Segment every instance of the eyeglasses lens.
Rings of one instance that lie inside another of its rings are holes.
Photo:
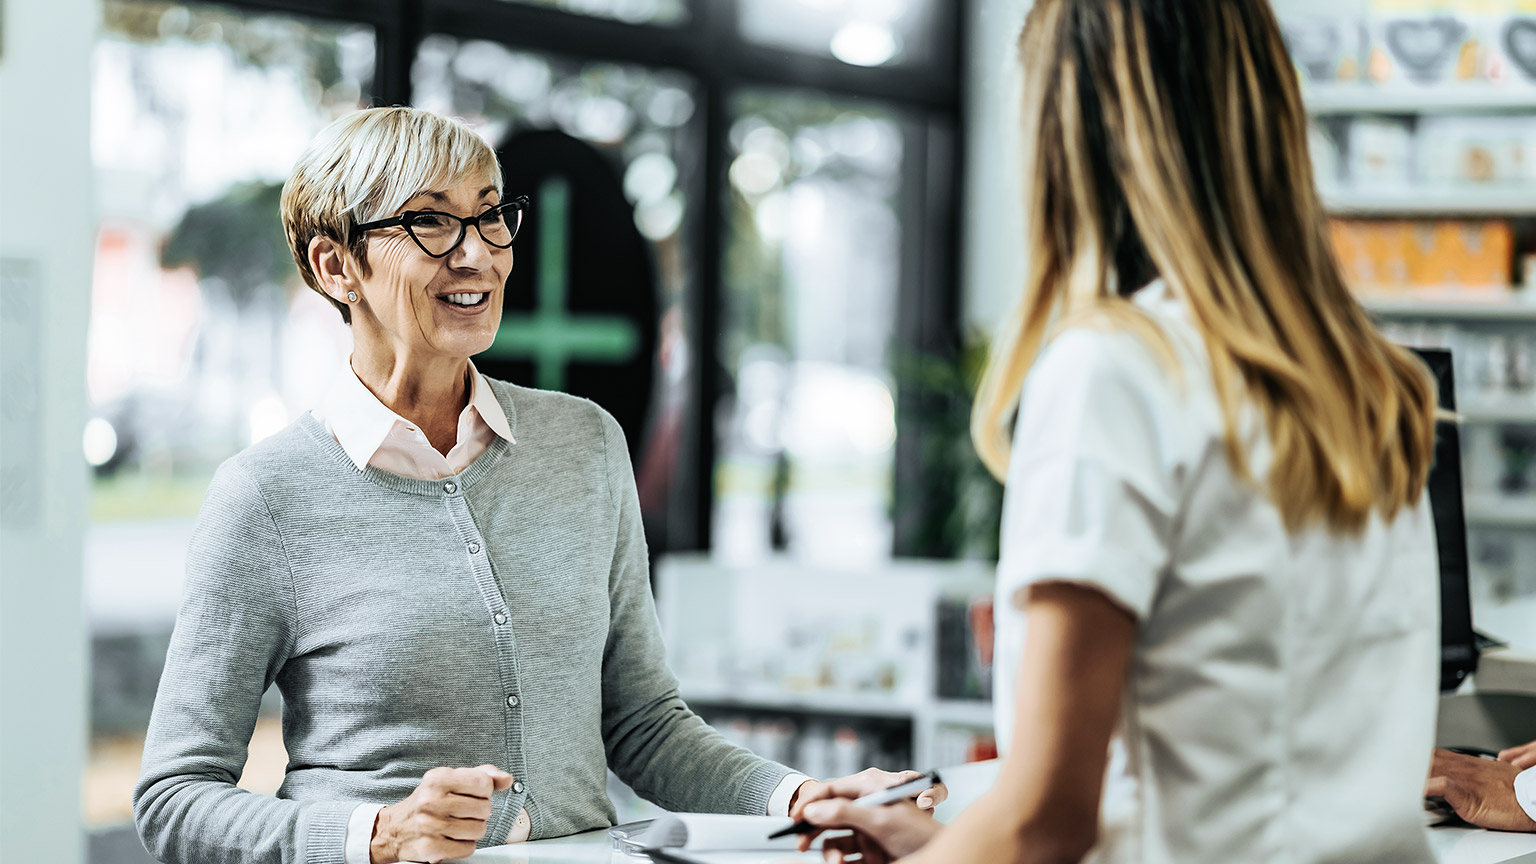
[[[479,219],[478,226],[482,236],[488,244],[500,247],[504,247],[510,244],[516,232],[517,224],[521,217],[521,211],[497,208],[486,213]]]
[[[432,255],[445,255],[458,244],[463,229],[460,222],[443,214],[423,213],[411,220],[406,226],[413,236]]]
[[[427,252],[435,256],[445,256],[462,241],[465,225],[459,219],[437,213],[421,213],[405,226]],[[510,246],[522,221],[522,210],[517,208],[497,208],[487,211],[474,221],[485,243],[501,248]]]

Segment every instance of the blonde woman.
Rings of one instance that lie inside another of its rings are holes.
[[[283,192],[281,216],[300,272],[353,329],[354,350],[331,395],[288,428],[225,462],[209,488],[189,551],[186,588],[154,708],[133,804],[145,848],[165,864],[381,864],[461,858],[484,846],[607,827],[615,816],[604,787],[609,766],[645,798],[674,810],[780,815],[821,784],[729,744],[683,704],[665,659],[652,601],[636,488],[622,431],[610,415],[586,400],[513,386],[478,374],[469,358],[493,344],[526,198],[505,198],[496,154],[465,125],[424,111],[390,107],[354,113],[324,129],[300,159]],[[237,788],[263,692],[274,682],[282,694],[286,776],[275,798]],[[905,777],[871,769],[844,783],[875,789]]]
[[[900,857],[911,864],[1317,862],[1416,864],[1432,861],[1420,817],[1435,716],[1438,662],[1436,553],[1425,488],[1434,442],[1435,391],[1422,364],[1384,339],[1349,293],[1333,258],[1307,152],[1306,116],[1275,18],[1265,0],[1038,0],[1024,28],[1028,275],[1018,313],[999,339],[974,410],[973,439],[1008,491],[999,570],[999,737],[1009,747],[996,787],[944,830],[910,806],[859,810],[840,797],[796,808],[817,824],[860,828],[853,838],[828,844],[833,860],[857,848],[868,862]]]

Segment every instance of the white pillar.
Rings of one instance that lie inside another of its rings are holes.
[[[1023,277],[1023,218],[1019,118],[1020,74],[1017,59],[1017,39],[1030,0],[973,0],[970,6],[967,105],[968,118],[966,200],[964,222],[962,322],[989,336],[1018,299]]]
[[[81,782],[86,750],[87,651],[82,601],[82,542],[89,492],[80,442],[86,405],[85,350],[95,226],[89,133],[91,50],[100,19],[99,0],[4,0],[0,8],[0,346],[0,859],[82,863]]]

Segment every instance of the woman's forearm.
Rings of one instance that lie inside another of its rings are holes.
[[[345,827],[356,802],[296,802],[250,792],[225,782],[191,776],[167,777],[144,788],[135,800],[135,817],[141,840],[156,860],[170,864],[281,864],[292,861],[343,863]]]
[[[1028,621],[1027,639],[1018,674],[1013,741],[993,789],[951,824],[915,860],[924,864],[963,862],[1006,862],[1010,864],[1075,864],[1089,853],[1097,841],[1100,804],[1107,757],[1136,634],[1136,621],[1094,589],[1062,583],[1050,583],[1030,588],[1026,613]]]

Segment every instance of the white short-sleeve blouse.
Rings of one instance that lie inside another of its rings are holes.
[[[1223,422],[1202,340],[1183,307],[1160,282],[1135,297],[1173,341],[1182,374],[1175,376],[1136,335],[1114,330],[1069,329],[1046,346],[1025,383],[1007,487],[997,594],[997,710],[1000,742],[1009,740],[1028,586],[1041,581],[1069,581],[1101,590],[1138,619],[1138,637],[1105,789],[1100,841],[1090,861],[1157,864],[1248,861],[1416,864],[1433,860],[1421,826],[1422,792],[1433,741],[1438,681],[1438,570],[1428,495],[1390,523],[1375,517],[1360,536],[1335,536],[1322,526],[1292,535],[1259,485],[1236,481],[1225,454]],[[1250,410],[1240,433],[1254,477],[1266,478],[1273,460],[1263,425]]]

